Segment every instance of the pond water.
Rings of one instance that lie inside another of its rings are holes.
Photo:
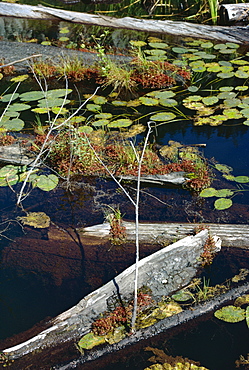
[[[2,340],[29,329],[38,322],[49,317],[53,317],[77,303],[82,297],[111,279],[134,261],[133,245],[117,248],[108,243],[104,245],[88,246],[83,251],[77,239],[77,228],[103,222],[108,205],[114,207],[119,206],[125,219],[134,221],[134,210],[123,194],[117,191],[117,186],[111,181],[92,177],[84,178],[80,176],[72,185],[69,191],[64,184],[49,193],[35,189],[24,202],[26,211],[42,211],[49,215],[53,223],[50,230],[38,231],[12,222],[1,241],[0,300],[1,317],[0,338]],[[182,188],[171,186],[142,186],[140,216],[141,221],[180,222],[249,223],[249,195],[246,183],[243,192],[237,194],[233,199],[233,208],[223,211],[214,210],[213,199],[202,199]],[[209,159],[214,158],[216,162],[233,167],[233,176],[249,175],[249,127],[231,120],[217,127],[203,126],[196,127],[185,121],[162,125],[157,128],[156,141],[158,145],[166,145],[170,139],[186,145],[195,144],[206,144],[202,154]],[[248,339],[248,330],[241,324],[234,329],[224,324],[221,329],[212,319],[192,328],[188,333],[182,332],[175,336],[169,343],[162,338],[163,349],[173,355],[180,355],[201,361],[202,365],[214,370],[223,369],[230,370],[234,369],[234,361],[241,354],[247,354],[246,340],[242,343],[236,339],[240,336]],[[10,188],[0,188],[0,205],[2,222],[14,219],[23,213],[16,205],[16,196]],[[141,368],[145,364],[136,357],[123,364],[115,362],[117,368]],[[241,266],[248,268],[247,258],[242,257],[235,263],[233,259],[229,259],[229,266],[235,264],[236,270]],[[141,258],[161,247],[155,245],[149,249],[145,245],[141,252]],[[215,183],[220,187],[228,186],[222,177],[215,173]],[[224,340],[217,350],[217,345],[224,336],[224,332],[231,340],[228,345]],[[58,29],[51,24],[51,36],[58,35]],[[220,261],[218,268],[214,263],[214,269],[224,267],[224,262]],[[228,347],[235,350],[229,350],[230,357],[224,355]],[[129,191],[134,194],[133,185],[128,185]],[[5,27],[3,37],[9,38]],[[20,31],[21,38],[28,36]],[[4,341],[3,348],[11,341]],[[227,264],[223,271],[229,270]],[[159,198],[161,202],[156,201],[155,197]],[[70,235],[64,231],[69,229]],[[224,272],[224,280],[228,277]],[[43,38],[48,37],[45,32]]]

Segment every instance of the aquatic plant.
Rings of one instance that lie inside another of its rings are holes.
[[[107,214],[106,218],[107,220],[110,224],[110,240],[112,244],[118,245],[123,243],[126,239],[126,230],[125,226],[122,225],[122,215],[119,208],[115,209],[114,208],[109,206],[112,212]]]

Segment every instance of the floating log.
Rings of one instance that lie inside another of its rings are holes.
[[[134,277],[135,265],[132,265],[112,280],[100,288],[91,293],[84,298],[75,306],[61,314],[51,321],[51,326],[34,337],[13,347],[5,349],[1,352],[13,359],[17,359],[29,353],[58,345],[63,342],[74,340],[78,340],[90,330],[92,322],[103,312],[108,309],[108,301],[112,297],[114,298],[131,299],[134,289]],[[147,286],[151,288],[153,297],[157,299],[164,295],[167,295],[189,283],[196,274],[197,270],[200,265],[200,257],[203,252],[203,248],[208,236],[208,230],[203,230],[195,236],[189,236],[170,245],[139,261],[139,278],[138,287]],[[216,246],[220,250],[220,239],[216,237]]]
[[[162,34],[169,34],[175,36],[188,37],[215,40],[226,42],[233,42],[241,44],[249,42],[249,30],[245,27],[228,27],[204,25],[196,24],[192,23],[167,20],[162,21],[158,20],[144,19],[138,19],[129,17],[117,18],[96,14],[81,13],[77,12],[41,6],[33,6],[21,4],[0,2],[0,15],[22,18],[39,19],[48,19],[60,21],[65,21],[90,25],[97,25],[103,27],[108,27],[141,31],[146,32],[154,32]]]
[[[237,4],[222,4],[220,7],[219,11],[220,23],[225,25],[238,22],[247,23],[249,22],[249,3],[241,3]]]
[[[6,164],[21,165],[31,165],[33,161],[34,162],[36,155],[30,151],[27,150],[27,148],[22,147],[20,143],[15,143],[13,144],[4,146],[0,146],[0,162],[2,162]]]
[[[221,238],[222,242],[222,246],[231,247],[249,248],[249,225],[221,224],[205,224],[177,223],[139,223],[139,239],[141,242],[152,243],[165,243],[182,238],[188,235],[194,235],[198,229],[203,228],[208,228],[208,229],[212,235],[214,234]],[[110,227],[109,222],[84,228],[78,231],[84,237],[106,238],[109,237]],[[126,227],[127,241],[135,241],[135,223],[131,222],[123,222],[123,225]]]

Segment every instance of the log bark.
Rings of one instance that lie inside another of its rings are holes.
[[[91,329],[91,324],[98,316],[98,315],[108,309],[108,300],[112,297],[120,298],[124,299],[131,298],[134,290],[134,274],[135,266],[134,264],[103,286],[86,296],[75,306],[61,314],[51,321],[51,326],[36,336],[26,341],[15,346],[1,351],[12,359],[16,359],[38,350],[71,340],[78,340]],[[149,286],[152,291],[153,297],[157,299],[163,295],[166,295],[189,283],[196,273],[200,265],[200,257],[203,251],[203,248],[208,236],[207,230],[203,230],[195,236],[189,236],[170,245],[139,261],[139,287],[145,286]],[[217,248],[220,248],[220,240],[216,238]]]
[[[249,3],[242,3],[238,4],[222,4],[220,7],[219,13],[220,19],[220,23],[225,25],[233,23],[238,22],[248,23],[249,19]]]
[[[249,248],[249,225],[221,224],[210,224],[202,225],[204,224],[176,223],[166,223],[162,224],[150,223],[139,223],[139,239],[141,242],[152,243],[168,243],[184,237],[188,235],[193,235],[198,228],[207,227],[212,235],[213,233],[222,239],[222,246],[244,248]],[[101,224],[88,227],[79,230],[83,237],[107,238],[109,235],[110,225],[106,223]],[[130,241],[135,241],[135,224],[132,222],[123,222],[123,226],[126,226],[127,240]]]
[[[175,36],[188,37],[215,40],[226,42],[235,42],[240,44],[249,43],[249,30],[245,27],[227,27],[203,25],[194,24],[186,22],[176,22],[169,20],[159,21],[161,20],[147,20],[128,17],[120,18],[116,18],[100,15],[75,12],[41,6],[34,6],[18,4],[0,2],[0,15],[5,16],[9,16],[22,18],[59,20],[90,25],[97,25],[103,27],[108,27],[141,31],[146,32],[154,32],[162,34],[169,34]]]

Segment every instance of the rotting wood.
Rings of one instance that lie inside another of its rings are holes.
[[[62,342],[73,340],[78,340],[89,331],[92,323],[98,316],[108,308],[108,299],[113,296],[125,298],[131,298],[134,288],[134,275],[135,265],[132,265],[102,287],[89,294],[84,298],[75,306],[61,314],[51,321],[51,326],[34,337],[13,347],[5,349],[1,352],[13,359],[17,359],[27,354],[43,348],[55,346]],[[195,236],[189,236],[170,245],[139,261],[139,287],[146,285],[150,287],[155,298],[159,298],[163,295],[167,295],[176,290],[189,283],[196,274],[197,270],[201,263],[200,258],[203,248],[208,236],[208,230],[203,230]],[[216,246],[220,249],[220,240],[216,237]]]
[[[242,247],[249,248],[249,225],[235,224],[205,224],[177,223],[139,223],[139,238],[141,242],[143,241],[149,243],[165,243],[182,238],[188,235],[192,235],[201,227],[209,229],[211,234],[214,234],[220,237],[222,241],[222,246],[231,247]],[[78,231],[83,235],[81,236],[100,238],[109,237],[110,225],[106,223],[83,228]],[[129,241],[135,239],[135,224],[132,222],[123,222],[123,226],[126,226],[127,240]]]
[[[192,23],[167,20],[162,21],[158,20],[130,18],[132,17],[116,18],[107,16],[69,11],[41,6],[33,6],[21,4],[9,3],[0,2],[0,15],[5,16],[9,16],[22,18],[59,20],[90,25],[97,25],[103,27],[108,27],[141,31],[146,32],[154,32],[164,34],[169,34],[175,36],[188,37],[215,40],[226,42],[235,42],[241,44],[249,42],[249,30],[245,27],[228,27],[204,25],[196,24]]]
[[[226,25],[230,23],[240,22],[247,23],[249,22],[249,3],[241,3],[237,4],[221,4],[219,11],[220,23]]]

